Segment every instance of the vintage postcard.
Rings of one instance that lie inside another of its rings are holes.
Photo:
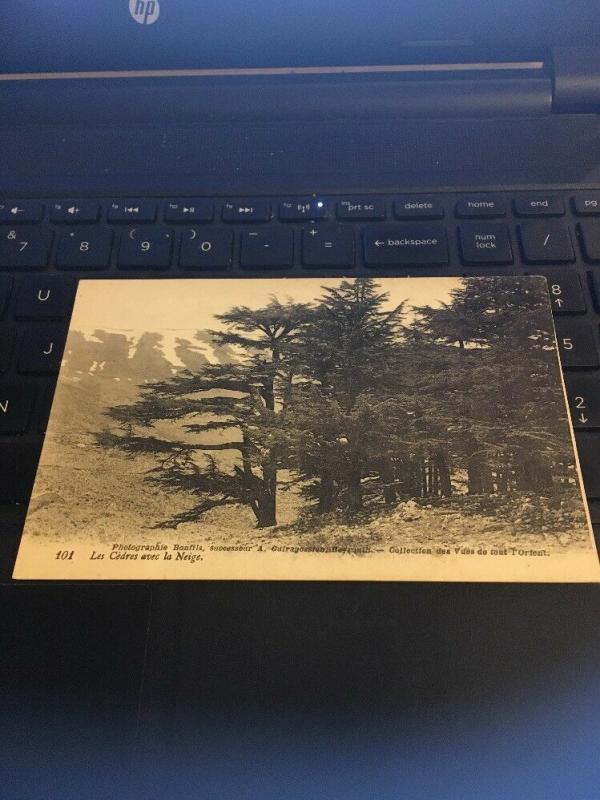
[[[17,579],[223,579],[597,582],[599,567],[567,409],[545,279],[537,277],[439,278],[375,278],[291,279],[87,280],[80,282],[48,431],[14,574]]]

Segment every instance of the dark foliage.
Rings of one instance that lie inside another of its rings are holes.
[[[390,506],[402,499],[458,495],[505,496],[515,492],[550,493],[570,484],[572,467],[569,433],[544,285],[525,278],[464,280],[444,306],[412,309],[410,325],[403,304],[391,310],[375,279],[355,279],[324,290],[313,304],[282,303],[274,297],[260,310],[238,305],[218,318],[225,330],[198,333],[200,342],[209,334],[217,347],[228,348],[229,363],[211,364],[186,341],[179,343],[189,368],[176,375],[141,387],[141,397],[134,403],[113,407],[108,413],[119,429],[98,435],[99,445],[118,448],[130,457],[151,452],[158,462],[147,478],[164,490],[182,492],[195,498],[194,507],[158,525],[168,527],[195,520],[215,506],[242,504],[251,508],[259,528],[276,524],[278,477],[281,469],[290,474],[316,513],[339,511],[354,515],[367,506]],[[161,422],[175,420],[188,435],[184,441],[167,441],[152,430]],[[155,341],[149,336],[145,362],[155,375],[164,367],[151,348]]]

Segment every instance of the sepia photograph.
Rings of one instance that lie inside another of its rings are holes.
[[[89,280],[80,282],[42,456],[14,575],[18,578],[574,581],[598,580],[598,565],[565,398],[546,283],[541,277],[433,278],[372,278],[324,279]]]

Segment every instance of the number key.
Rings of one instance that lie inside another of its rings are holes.
[[[179,262],[180,267],[184,269],[224,269],[231,266],[233,242],[234,237],[232,230],[188,228],[182,235]]]
[[[600,428],[600,373],[594,372],[590,373],[569,374],[566,378],[566,384],[573,425],[576,429],[589,429]]]
[[[133,228],[122,235],[118,258],[118,267],[125,269],[161,269],[170,267],[173,235],[170,229],[158,227],[148,228],[143,228]]]
[[[26,269],[44,268],[47,264],[53,236],[52,231],[42,227],[32,226],[5,227],[0,230],[0,267]]]
[[[57,268],[63,270],[79,269],[84,270],[94,270],[106,268],[110,262],[113,237],[112,231],[108,228],[95,226],[78,226],[78,227],[66,230],[60,239],[56,259]]]
[[[586,312],[586,303],[579,275],[572,270],[549,270],[544,274],[547,280],[553,314],[558,316],[576,314],[582,314]]]
[[[591,325],[580,321],[570,320],[557,320],[555,326],[561,362],[564,369],[575,369],[596,368],[600,366],[597,347]]]

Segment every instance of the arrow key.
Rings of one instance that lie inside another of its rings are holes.
[[[600,429],[600,373],[593,373],[583,374],[569,374],[565,377],[571,417],[574,428],[578,430],[589,429]]]
[[[559,316],[577,314],[584,314],[586,310],[586,303],[580,277],[572,268],[568,269],[547,269],[542,273],[547,280],[553,314]]]

